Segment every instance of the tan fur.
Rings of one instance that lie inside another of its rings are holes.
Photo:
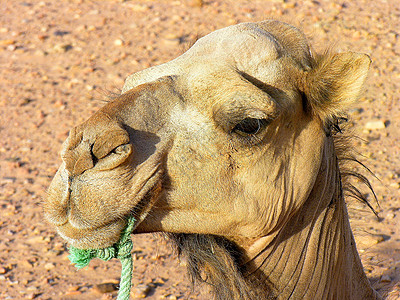
[[[358,99],[362,86],[366,78],[371,60],[366,54],[348,52],[333,54],[329,53],[319,56],[315,59],[313,67],[311,71],[307,72],[303,78],[303,90],[309,100],[314,111],[323,118],[338,116],[347,108]]]
[[[276,21],[265,22],[240,24],[216,31],[200,39],[186,53],[172,61],[131,75],[126,82],[122,94],[72,131],[63,147],[62,164],[51,185],[44,209],[47,218],[70,244],[82,248],[106,247],[116,242],[128,216],[134,215],[138,221],[134,233],[149,232],[166,232],[175,240],[179,251],[188,256],[192,278],[208,282],[214,287],[217,299],[379,299],[364,273],[354,243],[345,206],[337,145],[333,136],[337,118],[359,94],[369,68],[369,59],[366,55],[353,53],[329,54],[321,56],[312,55],[304,35],[295,27]]]

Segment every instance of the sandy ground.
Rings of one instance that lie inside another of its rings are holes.
[[[368,53],[373,61],[364,96],[349,113],[358,138],[356,144],[364,162],[377,177],[369,176],[378,196],[380,207],[370,198],[382,219],[378,220],[369,210],[357,204],[350,205],[352,223],[365,269],[371,281],[381,294],[391,299],[400,299],[400,107],[399,103],[400,75],[400,2],[395,0],[313,1],[275,0],[227,1],[221,0],[197,1],[68,1],[0,0],[0,281],[0,299],[112,299],[116,294],[113,283],[118,283],[120,268],[118,262],[93,261],[88,268],[77,272],[67,259],[66,245],[43,219],[41,203],[46,195],[46,189],[60,162],[59,150],[71,127],[81,122],[103,105],[109,92],[119,92],[126,76],[133,72],[168,61],[182,53],[183,49],[199,35],[236,23],[274,18],[288,21],[304,30],[316,49],[322,51],[333,44],[338,50],[350,50]],[[184,270],[167,243],[161,236],[143,235],[134,237],[135,249],[133,298],[162,299],[211,299],[206,287],[191,289]]]

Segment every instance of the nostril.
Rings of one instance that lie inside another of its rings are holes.
[[[129,144],[129,135],[127,131],[122,128],[118,123],[103,124],[97,119],[89,119],[88,121],[73,129],[64,145],[62,155],[63,161],[65,162],[66,168],[70,176],[77,176],[94,167],[101,162],[103,167],[96,169],[108,169],[112,166],[116,166],[122,162],[131,152],[132,148]],[[110,122],[109,118],[107,118],[106,122]]]
[[[92,159],[94,165],[96,165],[96,164],[98,161],[99,160],[93,152],[93,150],[94,144],[92,144],[90,148],[90,152]]]
[[[96,169],[101,170],[107,170],[115,168],[123,164],[128,161],[131,156],[133,152],[133,146],[130,144],[125,144],[119,146],[115,148],[107,155],[98,161],[96,165]]]
[[[123,144],[125,145],[121,145],[115,148],[113,151],[115,154],[121,154],[119,155],[130,152],[132,149],[132,145],[128,144]]]
[[[93,146],[92,147],[92,151],[95,157],[101,159],[109,154],[118,147],[129,143],[129,137],[127,132],[119,128],[116,130],[109,131],[101,135],[97,136]]]

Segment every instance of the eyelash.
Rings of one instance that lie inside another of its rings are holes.
[[[262,135],[260,135],[264,128],[269,125],[272,121],[272,119],[263,119],[249,118],[245,118],[234,127],[231,131],[234,135],[234,137],[240,141],[240,143],[250,146],[253,146],[259,143],[262,139]],[[253,123],[254,124],[250,124],[254,127],[254,131],[251,131],[251,126],[250,127],[248,132],[243,131],[242,129],[247,129],[242,126],[249,125],[245,123],[250,121],[253,122],[257,121],[257,124]]]
[[[271,123],[272,119],[263,119],[249,118],[245,118],[240,122],[232,129],[232,133],[235,133],[239,135],[246,136],[254,136],[258,134],[264,128]]]
[[[260,130],[262,126],[262,120],[253,118],[245,118],[240,122],[233,128],[233,132],[240,134],[253,135],[257,134]]]

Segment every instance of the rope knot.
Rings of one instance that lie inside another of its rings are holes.
[[[109,247],[101,249],[79,249],[71,246],[69,249],[70,254],[68,257],[71,262],[79,269],[80,269],[88,265],[91,259],[95,258],[99,258],[105,261],[115,258],[119,259],[121,261],[122,267],[120,284],[120,288],[117,300],[129,300],[132,277],[132,257],[131,252],[133,248],[133,244],[130,235],[133,231],[136,220],[132,217],[128,220],[128,222],[126,227],[121,234],[120,240],[115,244]]]
[[[97,250],[96,257],[101,259],[105,261],[111,260],[113,258],[117,258],[116,253],[116,251],[114,247],[107,247],[109,248],[99,249]]]
[[[116,258],[121,259],[126,258],[130,256],[133,248],[133,244],[131,240],[130,239],[123,244],[118,246]]]

